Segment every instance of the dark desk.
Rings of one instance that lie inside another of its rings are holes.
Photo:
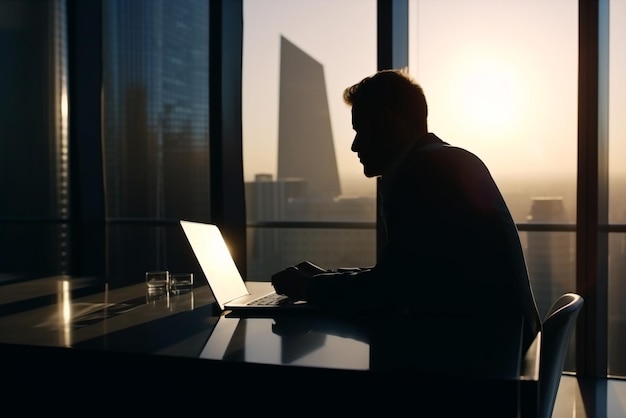
[[[207,399],[207,407],[218,404],[240,392],[248,407],[254,398],[302,402],[306,412],[324,413],[346,411],[352,414],[386,408],[387,414],[427,411],[435,416],[453,416],[461,412],[476,416],[533,416],[537,401],[538,343],[524,354],[520,352],[521,322],[516,320],[455,318],[447,317],[413,319],[409,322],[384,317],[352,319],[325,315],[299,315],[239,318],[227,313],[218,312],[207,286],[199,287],[188,293],[155,298],[147,295],[143,283],[120,289],[96,289],[87,281],[61,277],[3,286],[0,298],[0,353],[20,366],[4,377],[20,392],[35,385],[59,396],[67,392],[82,399],[145,400],[157,386],[166,397],[173,390],[182,390],[186,398]]]

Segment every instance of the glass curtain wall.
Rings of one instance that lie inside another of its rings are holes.
[[[65,0],[48,1],[32,0],[17,1],[0,0],[0,123],[1,138],[0,143],[0,282],[35,278],[47,275],[68,274],[70,261],[68,229],[69,209],[69,184],[67,88],[67,56]]]
[[[342,100],[342,90],[376,71],[376,0],[324,1],[296,0],[246,0],[244,4],[244,28],[242,106],[243,151],[248,231],[248,280],[268,280],[273,272],[306,259],[326,268],[372,265],[375,261],[375,242],[376,188],[374,180],[365,178],[359,161],[350,149],[353,138],[350,109]]]
[[[210,217],[209,128],[209,2],[202,0],[183,0],[174,2],[165,0],[103,0],[103,145],[106,193],[108,276],[113,285],[140,280],[145,271],[170,269],[190,265],[191,253],[177,223],[178,219],[208,221]]]

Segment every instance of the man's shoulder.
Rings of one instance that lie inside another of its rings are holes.
[[[409,164],[415,168],[419,167],[424,168],[435,169],[439,167],[448,171],[450,165],[456,166],[460,168],[467,165],[472,165],[482,168],[486,167],[481,158],[471,151],[460,146],[454,145],[442,140],[434,134],[429,134],[412,150]]]

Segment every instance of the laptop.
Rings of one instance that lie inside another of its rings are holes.
[[[180,224],[209,285],[212,292],[221,310],[269,310],[306,309],[310,306],[304,301],[293,300],[283,295],[277,295],[270,282],[245,282],[234,261],[221,232],[217,226],[213,224],[179,220]]]

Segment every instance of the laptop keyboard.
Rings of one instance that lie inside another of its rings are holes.
[[[247,303],[247,305],[274,305],[284,303],[289,299],[287,296],[278,294],[277,293],[273,293],[257,299]]]

